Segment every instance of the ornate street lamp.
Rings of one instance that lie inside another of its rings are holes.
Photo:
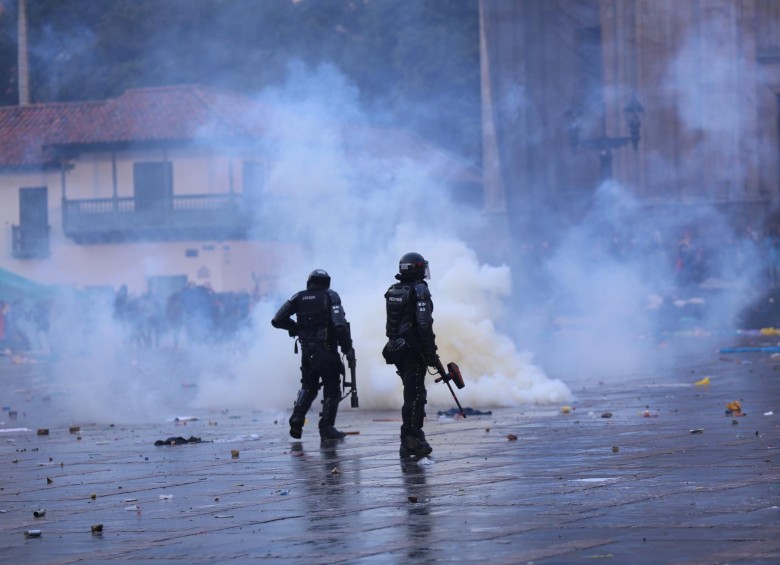
[[[567,130],[572,151],[581,147],[598,150],[601,167],[601,181],[606,181],[612,179],[612,165],[613,151],[631,143],[634,150],[637,150],[640,137],[641,125],[644,108],[638,100],[634,92],[630,100],[623,110],[630,136],[624,137],[609,137],[605,135],[595,138],[584,140],[580,138],[580,111],[572,106],[565,114],[567,121]]]

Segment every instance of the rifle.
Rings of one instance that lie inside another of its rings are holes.
[[[353,354],[347,357],[348,366],[350,370],[351,381],[346,381],[346,375],[344,375],[344,387],[350,387],[351,403],[352,408],[359,408],[359,402],[357,393],[356,370],[356,360],[354,354],[354,348],[353,350]]]
[[[458,407],[463,418],[467,418],[450,384],[450,381],[454,381],[458,389],[464,388],[465,384],[459,368],[457,364],[453,362],[448,363],[447,366],[448,371],[446,371],[442,365],[441,361],[437,359],[435,368],[440,375],[440,378],[435,379],[435,383],[443,380],[448,387]]]
[[[350,388],[351,402],[351,408],[359,408],[359,401],[357,393],[356,370],[356,361],[354,353],[354,346],[352,349],[352,355],[347,355],[347,361],[350,372],[351,381],[346,381],[346,374],[343,375],[343,385],[342,389]],[[348,322],[347,325],[348,331],[350,331],[350,326]],[[346,397],[346,393],[344,393],[342,400]]]

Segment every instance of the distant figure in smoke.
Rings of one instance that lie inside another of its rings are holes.
[[[306,290],[298,292],[282,305],[271,322],[274,327],[288,330],[290,337],[296,337],[301,345],[302,354],[301,367],[301,386],[294,404],[293,413],[289,420],[291,437],[301,439],[306,414],[322,385],[323,391],[323,406],[319,422],[319,432],[322,440],[341,440],[347,435],[335,428],[335,422],[341,395],[341,375],[345,369],[337,350],[337,345],[350,362],[354,357],[351,334],[339,296],[335,291],[330,289],[330,276],[323,269],[315,269],[308,277]],[[297,320],[291,319],[294,314]]]
[[[703,281],[704,277],[704,271],[703,250],[694,243],[692,233],[686,230],[677,244],[677,253],[675,265],[679,286],[683,289],[690,289]]]
[[[386,330],[388,341],[382,352],[387,364],[394,364],[403,384],[403,397],[400,457],[425,457],[433,451],[426,439],[423,430],[427,397],[425,378],[428,366],[435,367],[438,361],[432,315],[433,309],[432,298],[425,279],[430,279],[428,263],[419,253],[412,252],[404,255],[399,262],[399,273],[394,277],[400,281],[392,285],[385,294],[387,319]]]

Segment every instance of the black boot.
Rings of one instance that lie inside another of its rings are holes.
[[[300,389],[294,405],[293,413],[289,420],[290,430],[290,436],[296,439],[301,439],[302,435],[302,431],[305,421],[305,417],[317,393],[317,390],[312,391],[308,389]]]
[[[422,429],[425,416],[425,406],[427,402],[427,392],[421,379],[420,379],[413,382],[410,388],[412,394],[408,395],[405,388],[405,400],[402,409],[401,443],[399,453],[402,458],[413,457],[424,457],[432,453],[432,448],[426,439]]]
[[[340,440],[344,438],[346,434],[336,429],[334,425],[338,409],[339,398],[328,398],[323,400],[323,409],[319,423],[319,428],[321,440],[325,441],[330,440]]]
[[[305,421],[305,413],[301,412],[297,410],[294,410],[292,415],[289,420],[290,430],[290,436],[296,439],[301,439],[302,435],[302,429],[304,425]]]
[[[403,458],[416,457],[420,458],[428,455],[432,452],[432,448],[425,438],[424,433],[422,429],[408,430],[404,434],[402,431],[401,443],[399,451],[399,455]]]

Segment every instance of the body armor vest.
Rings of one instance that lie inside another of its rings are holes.
[[[386,336],[392,341],[401,338],[417,353],[428,356],[435,355],[436,349],[432,323],[433,304],[427,285],[423,282],[400,282],[391,286],[385,294],[387,318],[386,327]]]
[[[297,315],[298,336],[303,341],[331,341],[328,330],[331,319],[331,308],[328,290],[306,290],[299,293],[297,297]]]

